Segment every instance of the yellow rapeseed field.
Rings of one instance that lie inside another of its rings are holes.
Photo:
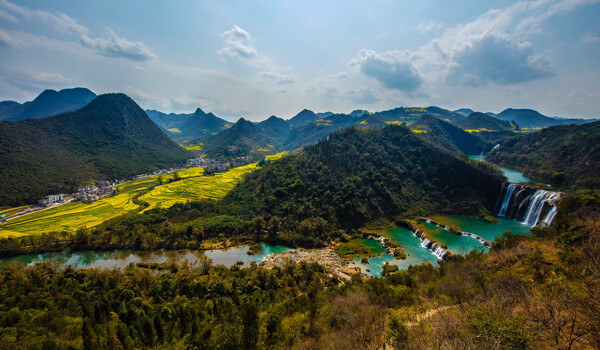
[[[219,199],[226,195],[241,179],[243,175],[258,168],[257,164],[251,164],[235,168],[223,173],[218,173],[213,176],[203,176],[203,168],[191,168],[178,171],[178,175],[182,180],[158,186],[159,176],[155,176],[116,186],[120,193],[112,197],[105,198],[90,204],[79,202],[74,202],[51,208],[10,220],[3,225],[0,231],[0,238],[44,233],[56,231],[73,231],[81,227],[94,227],[109,219],[131,212],[136,212],[141,209],[139,205],[133,203],[132,198],[141,191],[149,189],[152,184],[157,186],[139,198],[151,205],[145,210],[156,207],[166,208],[176,203],[204,199]],[[165,182],[173,178],[173,174],[160,175]],[[286,152],[267,157],[272,160],[282,157]]]

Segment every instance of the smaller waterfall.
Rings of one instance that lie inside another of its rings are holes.
[[[538,190],[534,195],[531,200],[524,218],[523,223],[533,227],[537,222],[541,213],[543,207],[544,201],[546,198],[547,192],[543,190]]]
[[[446,256],[447,255],[447,251],[439,245],[436,243],[434,243],[431,248],[431,251],[432,249],[434,255],[436,255],[439,259],[443,260]]]
[[[548,226],[551,224],[555,217],[557,212],[557,210],[556,206],[553,206],[550,211],[546,216],[544,220],[543,219],[543,224],[547,225]]]
[[[429,250],[438,258],[444,260],[448,253],[447,250],[442,247],[442,246],[435,242],[433,242],[427,238],[426,238],[425,234],[418,229],[412,233],[421,240],[421,246]]]
[[[499,216],[506,216],[506,212],[510,203],[511,198],[513,193],[516,186],[515,184],[510,184],[507,189],[502,205],[498,213]]]

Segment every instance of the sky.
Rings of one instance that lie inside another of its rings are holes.
[[[29,101],[44,90],[82,86],[97,93],[124,92],[145,109],[156,109],[164,112],[191,113],[198,107],[232,121],[242,117],[256,121],[275,115],[287,119],[305,108],[318,112],[348,113],[356,109],[378,111],[404,106],[437,106],[448,109],[471,108],[478,111],[498,113],[507,108],[533,108],[548,116],[600,118],[600,0],[464,1],[431,0],[411,1],[190,1],[105,0],[101,1],[60,0],[48,1],[0,0],[0,100]]]

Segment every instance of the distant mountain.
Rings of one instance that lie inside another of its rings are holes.
[[[458,127],[430,115],[425,115],[409,126],[411,130],[422,131],[419,135],[442,147],[451,151],[457,151],[469,155],[480,154],[486,146],[486,143],[481,140],[476,136],[465,131]]]
[[[335,131],[349,127],[358,124],[361,120],[350,115],[344,114],[334,114],[327,117],[321,118],[309,123],[295,127],[290,132],[288,138],[284,141],[283,146],[284,149],[291,150],[305,146],[316,142],[328,136]]]
[[[384,128],[370,129],[351,128],[333,133],[328,138],[308,147],[302,152],[288,156],[252,173],[223,199],[227,205],[253,211],[250,215],[261,216],[267,221],[276,216],[283,223],[297,224],[309,219],[307,226],[316,229],[309,229],[297,240],[308,240],[319,237],[318,225],[329,225],[346,229],[354,229],[381,218],[392,220],[400,215],[421,215],[444,212],[477,215],[484,206],[491,211],[496,201],[501,182],[500,176],[493,173],[482,165],[469,163],[452,153],[437,147],[417,136],[405,127],[392,125]]]
[[[107,94],[99,96],[86,106],[76,111],[41,119],[33,119],[16,122],[0,121],[0,175],[0,205],[17,205],[27,203],[32,203],[50,193],[69,193],[92,180],[109,179],[117,179],[185,162],[190,154],[165,135],[136,103],[124,94]]]
[[[397,122],[410,123],[414,122],[422,116],[427,114],[438,118],[439,119],[451,122],[455,122],[463,118],[463,115],[456,113],[450,111],[439,107],[432,106],[427,108],[419,107],[401,107],[390,110],[373,113],[367,121],[370,124],[382,124],[393,122]]]
[[[16,107],[21,105],[20,103],[13,101],[4,101],[0,102],[0,118],[1,120],[2,116],[10,110]]]
[[[312,111],[307,109],[304,109],[295,116],[288,120],[288,123],[293,127],[305,125],[313,122],[320,118],[319,116]]]
[[[51,90],[45,90],[37,97],[32,101],[21,104],[14,105],[13,101],[6,102],[13,102],[14,107],[3,111],[4,107],[0,109],[0,120],[19,121],[19,120],[43,118],[62,113],[76,110],[86,105],[96,97],[94,93],[85,88],[73,88],[71,89],[64,89],[59,91]]]
[[[192,114],[179,114],[171,113],[167,114],[156,110],[147,110],[145,111],[151,120],[164,131],[169,135],[172,129],[179,129],[181,126]],[[178,133],[176,130],[174,133]]]
[[[459,122],[454,123],[464,129],[478,130],[485,129],[489,131],[502,131],[515,130],[517,126],[507,121],[501,120],[483,113],[478,112],[474,112],[467,117],[458,121]]]
[[[600,121],[581,125],[554,126],[532,133],[518,136],[502,142],[498,148],[486,155],[489,160],[496,163],[524,170],[525,174],[539,180],[556,185],[572,188],[589,188],[600,189]]]
[[[168,114],[154,110],[145,110],[152,121],[164,131],[172,138],[179,141],[186,140],[190,140],[216,133],[232,125],[227,121],[216,116],[212,113],[206,113],[198,107],[193,114],[176,114],[172,113]]]
[[[258,125],[257,125],[241,117],[238,121],[229,128],[221,131],[213,135],[207,136],[191,142],[196,143],[204,143],[203,149],[209,158],[224,160],[228,160],[243,157],[261,159],[267,154],[274,153],[275,149],[276,140]]]
[[[349,114],[355,117],[360,117],[366,114],[367,115],[371,114],[366,110],[362,110],[358,109],[360,110],[354,110]]]
[[[470,115],[475,112],[474,110],[467,108],[463,108],[459,109],[452,112],[455,113],[462,115],[466,117]]]
[[[283,119],[279,118],[275,116],[271,116],[271,117],[259,123],[258,122],[258,126],[279,143],[283,142],[289,135],[291,128],[288,122]]]
[[[513,121],[521,127],[530,128],[543,128],[556,125],[581,124],[590,122],[593,120],[580,119],[558,118],[551,118],[531,109],[515,109],[509,108],[494,116],[498,119],[508,121]]]
[[[316,113],[319,118],[325,118],[330,116],[334,114],[333,112],[318,112],[320,113]]]

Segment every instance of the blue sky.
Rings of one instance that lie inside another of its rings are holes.
[[[482,111],[499,112],[506,108],[533,108],[549,116],[600,118],[600,0],[468,1],[229,1],[28,1],[0,0],[0,100],[29,101],[46,88],[87,87],[96,93],[125,92],[145,108],[171,112],[192,112],[197,106],[230,120],[243,116],[252,120],[262,120],[273,114],[288,119],[305,107],[317,111],[349,112],[355,109],[382,110],[402,106],[438,106],[450,109],[466,107]]]

